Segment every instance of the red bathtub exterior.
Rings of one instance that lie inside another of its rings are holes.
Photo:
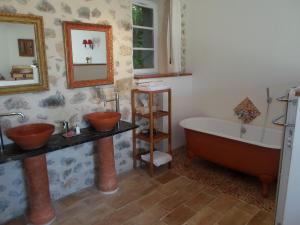
[[[267,148],[218,136],[195,131],[187,129],[185,129],[186,141],[186,147],[188,156],[191,160],[198,156],[204,159],[228,168],[242,172],[259,178],[262,184],[262,195],[267,197],[269,190],[269,185],[276,180],[279,168],[280,150],[276,149]]]

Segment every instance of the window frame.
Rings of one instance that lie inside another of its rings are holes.
[[[158,11],[157,3],[153,1],[149,0],[133,0],[132,5],[135,5],[143,7],[152,9],[153,11],[153,29],[151,27],[147,27],[135,25],[131,24],[133,25],[133,29],[137,28],[153,30],[153,44],[153,48],[137,48],[133,46],[133,51],[136,50],[148,50],[153,49],[154,55],[153,54],[154,67],[152,68],[138,69],[134,69],[134,74],[137,75],[141,75],[157,73],[158,71],[158,34]],[[133,34],[133,30],[132,29],[132,32]],[[133,45],[133,40],[132,43]]]

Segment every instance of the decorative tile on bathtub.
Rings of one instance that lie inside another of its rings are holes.
[[[237,116],[245,123],[249,123],[251,122],[261,114],[260,112],[251,100],[247,97],[238,105],[234,108],[234,111]]]

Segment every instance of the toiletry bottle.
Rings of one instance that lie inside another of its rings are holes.
[[[78,124],[76,124],[75,129],[76,136],[77,135],[81,134],[80,133],[80,126],[79,128]]]

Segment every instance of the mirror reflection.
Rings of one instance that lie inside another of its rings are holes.
[[[12,86],[28,84],[34,84],[39,83],[38,54],[36,48],[36,41],[35,28],[34,24],[11,23],[7,22],[1,22],[0,27],[0,87]]]
[[[45,48],[43,17],[34,15],[14,14],[0,12],[0,95],[14,94],[19,93],[32,92],[48,90],[48,78],[46,57]]]
[[[71,88],[76,88],[108,84],[112,84],[114,82],[113,63],[113,54],[112,27],[109,25],[105,25],[66,21],[63,23],[64,29],[64,36],[66,60],[68,87]]]
[[[101,79],[107,79],[107,60],[106,37],[106,33],[97,31],[91,31],[72,29],[71,32],[72,56],[73,62],[74,79],[77,81],[81,81]]]

